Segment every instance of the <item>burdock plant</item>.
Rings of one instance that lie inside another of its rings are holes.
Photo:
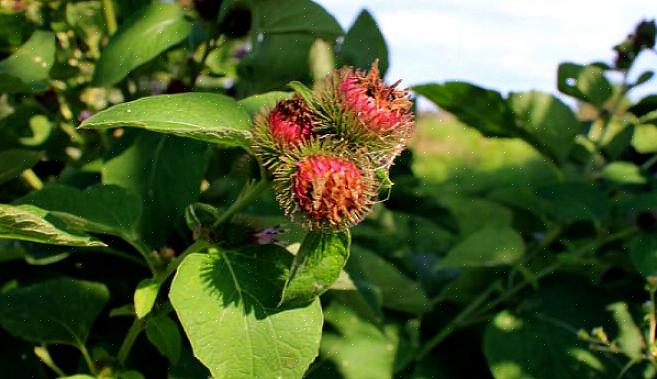
[[[387,172],[397,155],[405,148],[414,128],[414,120],[407,90],[397,89],[399,82],[389,86],[380,77],[376,61],[368,72],[348,67],[336,70],[318,83],[312,91],[302,88],[291,99],[281,100],[272,109],[263,109],[255,118],[253,149],[262,165],[272,177],[277,199],[287,215],[311,229],[327,231],[344,229],[361,222],[376,201],[379,190],[388,184],[381,178],[387,178]]]

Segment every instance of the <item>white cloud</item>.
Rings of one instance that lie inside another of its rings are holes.
[[[506,0],[494,1],[478,0],[404,1],[372,0],[364,1],[342,0],[318,1],[335,15],[344,27],[348,28],[362,7],[367,7],[378,21],[389,45],[391,56],[390,78],[403,78],[407,84],[454,79],[466,80],[504,91],[536,89],[555,92],[556,67],[560,62],[567,61],[586,63],[598,60],[609,61],[613,58],[612,46],[622,40],[640,19],[657,17],[657,9],[651,0],[597,1],[593,0],[556,0],[548,1]],[[636,74],[650,67],[657,68],[657,53],[642,59],[637,65]],[[653,84],[641,92],[657,92],[657,84]]]

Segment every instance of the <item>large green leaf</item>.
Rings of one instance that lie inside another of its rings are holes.
[[[70,246],[93,247],[102,247],[106,245],[102,242],[86,234],[68,229],[63,221],[54,216],[47,211],[31,205],[23,205],[15,206],[0,204],[0,239],[11,239],[58,245]]]
[[[91,187],[83,191],[73,187],[57,184],[51,184],[38,191],[35,191],[16,201],[17,204],[29,204],[47,210],[76,230],[113,235],[130,240],[137,240],[137,231],[142,211],[142,205],[138,196],[120,187],[112,185],[99,185]]]
[[[349,256],[350,236],[346,233],[328,233],[308,232],[292,264],[290,276],[285,285],[281,301],[282,304],[307,304],[326,291],[337,279]]]
[[[93,82],[96,86],[110,86],[120,81],[134,69],[156,57],[161,53],[182,40],[191,32],[192,24],[184,18],[184,12],[177,5],[171,4],[154,3],[135,13],[121,25],[117,31],[111,38],[108,44],[101,52],[101,57],[96,66]]]
[[[353,24],[346,34],[338,55],[338,66],[349,65],[362,69],[369,69],[372,63],[375,59],[379,59],[379,69],[383,77],[388,69],[388,49],[384,38],[376,22],[372,16],[367,10],[363,10],[358,16]]]
[[[275,1],[261,0],[254,0],[251,6],[254,16],[252,28],[254,34],[260,33],[273,34],[308,33],[319,37],[335,38],[344,32],[336,19],[321,6],[314,2],[309,0],[279,0]]]
[[[558,161],[564,161],[574,143],[574,138],[581,130],[581,125],[569,107],[552,95],[534,91],[523,93],[513,93],[509,95],[508,102],[516,118],[516,124],[522,131],[517,133],[519,137],[523,138],[542,152]]]
[[[200,93],[183,93],[185,94],[151,96],[130,102],[119,104],[96,114],[82,123],[81,128],[105,129],[120,127],[132,127],[144,129],[156,132],[170,134],[225,146],[249,146],[250,122],[248,113],[231,98],[220,94]]]
[[[442,267],[488,267],[513,264],[523,256],[525,248],[524,242],[520,234],[511,228],[505,227],[498,228],[494,227],[488,227],[475,232],[470,235],[456,246],[450,250],[447,254],[438,264]]]
[[[282,309],[276,308],[287,276],[292,257],[286,250],[274,245],[265,245],[260,247],[236,251],[218,251],[212,248],[208,254],[194,253],[184,259],[173,280],[169,296],[175,310],[191,343],[195,356],[209,368],[213,376],[223,378],[301,378],[318,352],[322,328],[322,314],[319,299],[304,307]]]
[[[13,93],[38,92],[45,90],[47,87],[50,70],[54,62],[55,56],[55,36],[53,32],[39,30],[34,32],[28,41],[17,51],[12,55],[4,60],[0,61],[0,92]]]
[[[492,373],[496,379],[545,378],[577,379],[584,378],[616,378],[623,365],[614,366],[601,354],[596,354],[589,350],[586,342],[579,340],[576,332],[581,329],[589,330],[594,327],[603,326],[607,318],[604,309],[605,304],[595,290],[581,283],[566,280],[559,284],[552,284],[544,287],[535,295],[530,298],[524,312],[501,311],[488,325],[484,334],[483,350]]]
[[[443,84],[427,84],[412,87],[414,92],[425,97],[443,109],[451,113],[464,123],[479,130],[484,136],[496,136],[507,137],[514,136],[515,121],[512,114],[505,101],[498,92],[482,88],[466,82],[447,82]]]
[[[333,302],[325,311],[326,321],[332,325],[338,333],[327,333],[322,337],[321,350],[321,357],[335,364],[344,379],[381,379],[392,378],[399,338],[395,327],[391,325],[380,328],[360,318],[350,309],[339,302]]]
[[[373,286],[375,291],[380,293],[383,306],[387,308],[415,314],[421,314],[430,310],[429,300],[418,282],[411,279],[393,265],[371,251],[356,245],[352,245],[352,253],[347,265],[347,271],[361,292],[361,281],[367,283],[365,286]]]
[[[143,207],[143,212],[140,230],[143,238],[155,248],[163,245],[168,235],[175,227],[177,222],[182,221],[185,207],[196,201],[200,191],[200,184],[207,166],[207,145],[194,141],[175,137],[141,132],[131,145],[107,162],[102,169],[103,184],[114,184],[133,191],[141,196]]]
[[[0,325],[12,335],[36,343],[60,343],[80,346],[84,344],[94,321],[109,299],[109,293],[104,284],[68,278],[59,278],[12,290],[0,295]]]
[[[43,155],[41,152],[22,149],[11,149],[0,152],[0,184],[2,184],[9,180],[13,179],[19,176],[23,170],[33,167],[40,159]]]

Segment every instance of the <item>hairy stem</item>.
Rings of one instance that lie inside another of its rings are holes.
[[[244,191],[232,205],[224,212],[221,215],[214,223],[211,227],[215,228],[229,220],[233,215],[255,200],[268,186],[268,182],[266,179],[262,179],[254,184],[246,184]]]

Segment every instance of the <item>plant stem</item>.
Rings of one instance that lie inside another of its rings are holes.
[[[36,175],[32,169],[26,169],[20,175],[23,180],[31,187],[36,190],[38,190],[42,189],[44,185],[40,178]]]
[[[86,363],[91,373],[95,376],[97,373],[95,365],[84,343],[80,342],[78,342],[78,346],[77,346],[80,351],[82,356]]]
[[[423,358],[436,346],[458,329],[465,320],[467,320],[470,315],[494,292],[502,288],[501,281],[496,281],[484,291],[476,298],[453,319],[437,334],[426,343],[419,352],[416,357],[417,361]]]
[[[244,191],[232,205],[216,220],[212,226],[212,228],[215,228],[227,221],[236,213],[256,199],[268,186],[268,181],[265,179],[260,179],[257,183],[253,184],[247,184]]]
[[[118,353],[117,358],[121,365],[124,365],[127,358],[135,341],[144,328],[144,319],[135,318],[126,335],[122,343]]]
[[[641,169],[643,170],[647,170],[652,167],[656,162],[657,164],[657,154],[654,155],[640,166]]]
[[[110,35],[114,34],[117,29],[117,24],[115,12],[114,7],[112,0],[102,0],[103,9],[109,36]]]
[[[649,316],[649,349],[654,345],[656,337],[657,323],[657,318],[655,314],[655,291],[651,290],[650,293],[650,304],[648,318]]]

